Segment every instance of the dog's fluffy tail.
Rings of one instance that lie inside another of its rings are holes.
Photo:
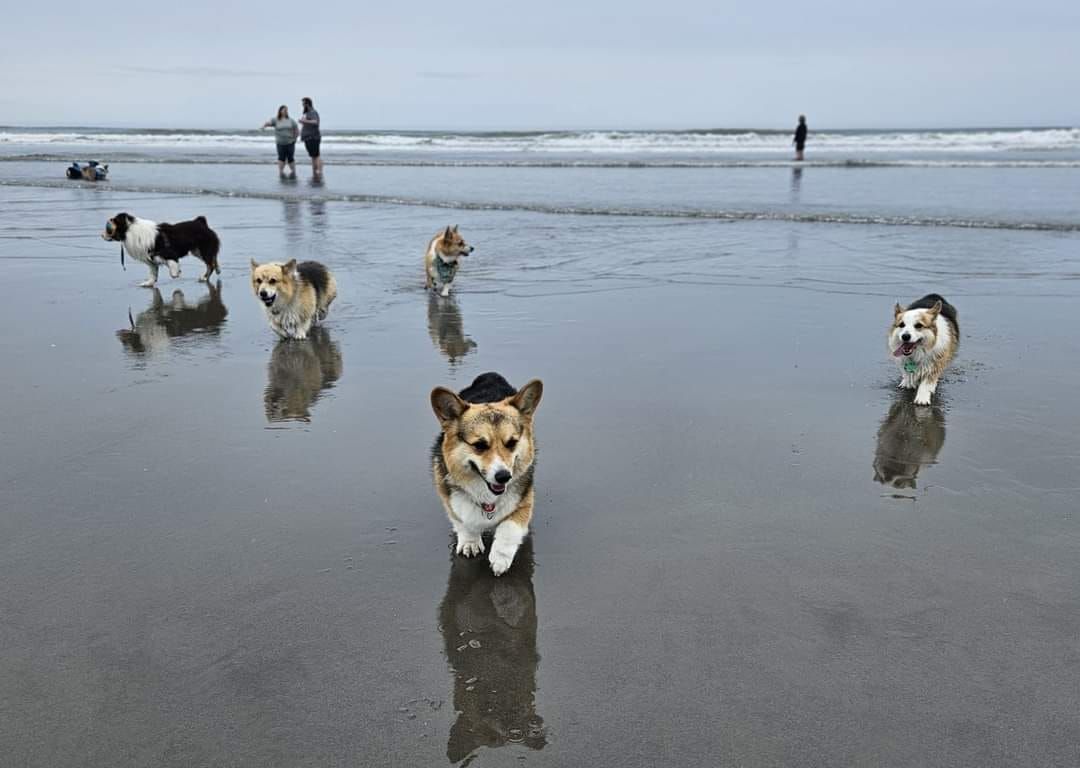
[[[210,237],[208,252],[205,257],[208,268],[212,268],[219,276],[221,273],[220,266],[218,260],[218,254],[220,250],[220,239],[215,231],[210,228],[205,216],[199,215],[194,219],[206,227]]]

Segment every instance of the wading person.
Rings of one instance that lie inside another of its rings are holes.
[[[804,160],[804,151],[808,130],[805,115],[800,115],[798,119],[798,123],[793,140],[796,150],[796,160],[800,161]]]
[[[302,115],[299,121],[302,127],[300,136],[311,159],[313,176],[317,178],[321,177],[323,166],[320,151],[321,138],[319,113],[314,109],[312,99],[305,96],[302,100]]]
[[[282,178],[286,177],[284,165],[288,164],[291,176],[295,177],[295,146],[299,131],[296,121],[289,117],[287,105],[280,105],[276,117],[269,120],[263,124],[262,128],[273,128],[276,142],[279,174]]]

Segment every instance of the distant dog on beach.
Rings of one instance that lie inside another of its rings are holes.
[[[205,272],[198,280],[205,283],[214,272],[220,273],[218,258],[220,243],[218,236],[209,226],[205,217],[199,216],[192,220],[174,224],[158,223],[122,212],[107,221],[102,238],[108,241],[121,242],[123,256],[124,249],[135,259],[147,265],[150,271],[149,279],[139,284],[143,287],[152,287],[156,284],[160,265],[166,265],[172,278],[180,277],[179,259],[189,254],[194,255],[205,263]]]
[[[271,327],[280,337],[288,339],[306,339],[313,325],[324,320],[337,294],[336,281],[328,269],[320,263],[312,261],[298,263],[293,259],[283,264],[274,262],[261,265],[251,260],[251,277],[254,294],[263,304]]]
[[[443,429],[432,449],[433,482],[455,532],[457,554],[470,557],[484,553],[483,532],[495,529],[488,560],[496,577],[507,571],[528,531],[534,504],[533,476],[535,452],[533,418],[542,396],[543,386],[541,380],[533,380],[517,391],[498,373],[484,373],[458,394],[441,386],[433,390],[430,397],[432,408]]]
[[[888,350],[901,369],[900,388],[915,390],[914,404],[929,405],[942,375],[956,354],[959,342],[959,329],[956,309],[938,294],[929,294],[905,308],[898,303],[894,306],[894,320],[888,334]]]
[[[883,485],[890,485],[897,489],[916,489],[916,477],[924,466],[935,464],[945,441],[945,422],[941,409],[936,406],[930,408],[918,407],[905,398],[893,403],[886,418],[878,429],[874,463],[874,480]]]
[[[467,244],[458,231],[458,227],[455,225],[436,235],[429,243],[425,256],[426,289],[433,289],[444,297],[448,296],[459,266],[459,259],[473,252],[473,247]]]

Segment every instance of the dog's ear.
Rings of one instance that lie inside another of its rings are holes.
[[[540,403],[543,391],[543,386],[542,381],[538,379],[533,379],[524,386],[513,396],[509,400],[509,404],[517,409],[526,416],[531,417]]]
[[[901,315],[906,311],[904,307],[901,304],[897,303],[894,306],[894,318],[898,318]]]
[[[456,233],[457,233],[459,228],[457,224],[456,223],[453,227],[453,232]]]
[[[252,258],[250,261],[251,268],[252,274],[259,266],[259,264]]]
[[[444,427],[460,418],[469,405],[452,391],[444,387],[437,387],[431,391],[430,399],[433,410],[438,420]]]
[[[282,265],[282,270],[286,275],[291,276],[296,272],[297,260],[294,258]]]
[[[941,311],[943,307],[942,301],[938,300],[928,311],[931,317],[932,318],[936,318]]]
[[[445,230],[442,236],[445,239],[450,239],[452,236],[452,228],[448,225]]]

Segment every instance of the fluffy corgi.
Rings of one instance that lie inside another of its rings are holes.
[[[179,259],[189,254],[194,255],[205,263],[205,272],[198,280],[205,283],[214,272],[220,273],[218,258],[220,243],[218,236],[209,226],[205,217],[199,216],[192,220],[173,224],[156,222],[121,212],[106,222],[105,230],[101,235],[103,239],[121,243],[121,261],[125,250],[135,259],[147,265],[150,271],[149,279],[141,283],[140,287],[154,287],[157,281],[159,266],[166,265],[173,280],[180,276]]]
[[[897,303],[894,308],[894,320],[888,334],[888,350],[901,369],[900,389],[916,389],[914,400],[915,405],[929,405],[941,376],[956,354],[959,342],[959,330],[956,309],[938,294],[928,294],[906,308]]]
[[[444,297],[448,296],[459,265],[459,259],[471,253],[474,249],[465,242],[455,225],[436,235],[429,243],[425,256],[426,289],[433,289]]]
[[[534,503],[533,477],[535,452],[533,418],[542,396],[542,382],[534,379],[517,391],[498,373],[484,373],[458,394],[440,386],[433,390],[430,397],[432,407],[442,429],[433,446],[432,461],[434,483],[456,535],[456,553],[469,557],[485,552],[482,535],[486,530],[495,529],[488,559],[492,571],[497,577],[509,569],[520,545],[527,534]]]
[[[305,339],[314,324],[324,319],[337,293],[336,282],[333,276],[324,265],[313,261],[298,263],[293,259],[284,264],[274,262],[260,265],[251,260],[251,279],[255,296],[263,303],[271,328],[284,339]]]

